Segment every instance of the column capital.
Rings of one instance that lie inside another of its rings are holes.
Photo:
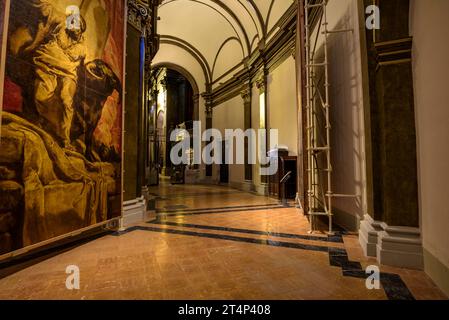
[[[195,94],[194,93],[193,98],[194,103],[197,103],[198,102],[200,98],[200,94]]]
[[[251,102],[252,92],[251,88],[252,89],[251,85],[248,85],[243,88],[240,93],[242,98],[244,101],[244,103],[249,103]]]
[[[206,92],[202,94],[201,95],[205,101],[205,105],[206,109],[205,111],[206,115],[207,118],[211,118],[212,116],[213,102],[212,95],[210,92]]]
[[[160,85],[162,86],[163,90],[167,90],[167,82],[168,84],[167,78],[165,75],[160,81]]]
[[[262,94],[263,93],[266,91],[266,81],[267,79],[265,74],[264,74],[257,80],[256,81],[256,86]]]
[[[406,38],[390,41],[378,42],[374,44],[374,46],[378,67],[407,62],[410,62],[412,58],[412,49],[413,41],[412,37],[406,37]]]
[[[205,92],[200,95],[202,96],[204,100],[206,105],[212,105],[213,101],[213,98],[211,93],[209,92]]]
[[[212,118],[213,112],[213,110],[212,105],[208,104],[206,104],[206,111],[205,109],[206,117],[208,118]]]

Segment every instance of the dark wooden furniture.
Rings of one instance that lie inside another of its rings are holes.
[[[269,196],[279,198],[277,199],[282,199],[283,193],[283,186],[280,182],[283,177],[289,172],[291,171],[291,175],[289,179],[285,182],[285,193],[286,199],[295,199],[297,191],[297,156],[288,156],[288,151],[278,151],[278,158],[271,158],[270,161],[277,161],[278,165],[277,173],[269,177]]]

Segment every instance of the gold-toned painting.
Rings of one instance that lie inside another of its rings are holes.
[[[9,9],[9,3],[7,3],[7,0],[0,0],[0,55],[3,51],[3,34],[4,26],[6,19],[6,7],[8,6]],[[2,70],[3,68],[3,66],[0,67]]]
[[[120,0],[15,0],[10,3],[6,46],[5,77],[3,85],[3,109],[1,113],[0,160],[0,255],[115,218],[121,215],[121,167],[123,62],[125,4]],[[1,0],[3,16],[5,0]]]

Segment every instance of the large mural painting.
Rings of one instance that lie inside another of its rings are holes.
[[[5,22],[6,8],[7,4],[6,0],[0,0],[0,55],[3,51],[3,31]],[[3,66],[0,66],[1,70],[0,71],[3,70]]]
[[[7,10],[9,10],[9,0],[0,0],[0,84],[4,81],[4,64],[5,64],[6,34],[4,31],[7,23],[7,17],[8,15]],[[3,103],[3,95],[2,86],[0,85],[0,137],[1,137],[1,114]]]
[[[121,160],[123,61],[124,33],[124,0],[13,0],[10,5],[6,57],[0,144],[0,255],[115,218],[121,215]]]

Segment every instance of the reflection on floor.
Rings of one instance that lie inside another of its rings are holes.
[[[332,237],[321,234],[307,235],[308,225],[307,220],[298,209],[281,207],[275,200],[219,186],[164,185],[159,188],[153,188],[149,191],[157,196],[157,213],[151,221],[137,225],[121,233],[111,234],[39,263],[0,280],[0,299],[442,299],[446,298],[423,272],[381,266],[381,290],[367,290],[365,267],[376,264],[375,260],[364,257],[355,235],[340,233]],[[81,290],[68,291],[65,286],[66,276],[65,270],[68,265],[76,265],[80,268]]]

